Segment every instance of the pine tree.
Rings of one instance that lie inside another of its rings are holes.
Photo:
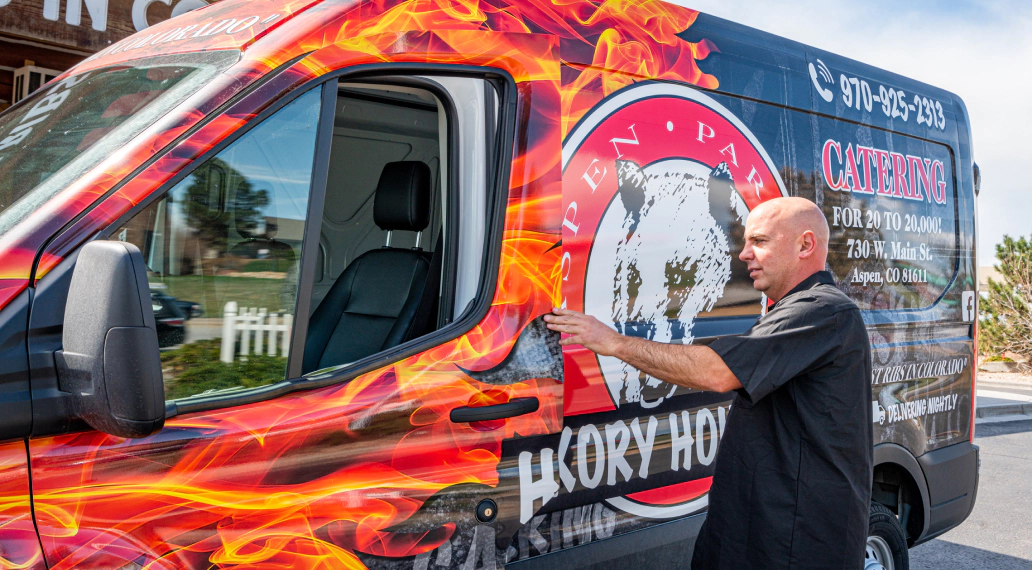
[[[995,268],[1003,275],[1003,281],[989,280],[988,298],[982,299],[980,307],[980,327],[979,350],[984,353],[1000,355],[1006,352],[1014,352],[1032,362],[1032,239],[1021,238],[1017,240],[1005,235],[1002,243],[997,245],[997,258],[1000,264]]]

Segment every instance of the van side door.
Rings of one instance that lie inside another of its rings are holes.
[[[212,149],[186,166],[175,150],[126,185],[146,185],[166,169],[180,172],[161,187],[134,187],[145,198],[98,229],[102,238],[133,242],[146,256],[162,355],[168,417],[161,433],[129,441],[87,429],[73,418],[30,440],[37,522],[48,563],[54,565],[186,567],[215,564],[259,564],[388,567],[500,567],[519,516],[518,480],[503,460],[505,441],[560,431],[562,388],[557,339],[546,334],[538,317],[554,306],[558,204],[555,161],[558,137],[545,120],[556,74],[507,80],[496,70],[443,72],[405,67],[318,84],[303,81],[311,69],[340,69],[353,62],[344,58],[299,65],[207,125],[176,150]],[[491,150],[480,159],[482,191],[479,271],[463,280],[464,229],[452,207],[461,208],[464,164],[476,164],[475,147],[463,144],[463,123],[454,121],[453,76],[480,74],[500,89],[481,103],[497,110]],[[397,281],[370,279],[366,267],[397,272],[399,263],[376,264],[382,250],[396,250],[422,272],[408,280],[430,284],[440,274],[439,293],[396,302]],[[397,215],[397,177],[432,188],[430,203],[441,205],[422,221]],[[39,297],[60,302],[75,261],[72,251],[67,260],[38,283]],[[424,297],[432,301],[422,334],[383,321],[424,314]],[[342,306],[317,350],[308,345],[328,308]],[[58,311],[50,310],[54,324],[35,322],[38,348],[52,347]],[[380,130],[369,118],[414,119],[392,134]],[[394,113],[350,113],[363,107],[391,106]],[[246,125],[226,138],[216,134],[236,120]],[[378,345],[369,340],[387,329]],[[72,235],[91,235],[77,226]]]
[[[750,210],[764,200],[783,195],[786,190],[773,160],[741,120],[713,97],[688,85],[669,82],[637,82],[617,72],[571,67],[563,78],[583,88],[570,105],[581,106],[563,145],[563,306],[597,317],[620,333],[665,343],[706,344],[721,336],[745,333],[763,311],[765,299],[753,287],[744,263],[737,258],[744,244],[744,224]],[[563,432],[540,455],[543,467],[550,460],[559,494],[521,531],[520,560],[577,546],[677,519],[686,541],[697,531],[707,506],[717,448],[730,408],[733,395],[686,390],[649,376],[612,357],[599,356],[578,346],[563,347],[566,372]],[[600,73],[606,82],[626,85],[613,93],[604,93],[575,78]]]

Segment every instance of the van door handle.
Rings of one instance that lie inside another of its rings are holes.
[[[539,401],[535,396],[525,398],[516,398],[506,403],[487,406],[475,407],[466,406],[453,409],[450,414],[451,421],[457,423],[465,423],[509,418],[534,412],[539,409]]]

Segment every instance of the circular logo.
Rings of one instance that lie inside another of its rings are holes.
[[[563,147],[564,249],[563,285],[568,307],[594,315],[622,333],[662,342],[690,343],[697,335],[698,319],[717,310],[758,313],[760,294],[753,289],[744,265],[737,257],[744,243],[744,225],[750,209],[766,200],[786,194],[776,167],[754,136],[736,116],[708,95],[686,86],[645,82],[616,93],[587,114],[569,135]],[[651,409],[677,390],[611,357],[598,357],[582,348],[567,351],[582,376],[580,389],[568,392],[567,414],[634,403]]]
[[[568,307],[593,315],[622,333],[658,341],[688,343],[701,334],[700,317],[722,309],[727,314],[757,314],[761,295],[753,289],[745,264],[736,258],[744,245],[744,225],[750,210],[767,199],[787,195],[777,169],[755,137],[734,114],[706,94],[683,85],[646,82],[615,93],[587,114],[568,136],[563,148],[563,292]],[[566,415],[573,415],[631,405],[654,409],[677,390],[611,357],[599,357],[581,347],[566,347]],[[708,505],[709,477],[607,500],[611,507],[645,518],[664,519],[700,511]]]

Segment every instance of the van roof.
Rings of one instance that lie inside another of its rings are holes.
[[[622,72],[641,77],[683,82],[740,95],[745,94],[700,63],[713,53],[726,54],[759,71],[761,67],[797,81],[796,100],[772,100],[768,96],[752,97],[791,107],[811,109],[806,65],[819,57],[832,58],[848,73],[877,78],[879,82],[898,86],[949,102],[960,100],[940,89],[786,39],[661,0],[367,0],[224,0],[163,22],[108,47],[71,70],[70,74],[148,56],[231,48],[244,53],[244,59],[272,68],[304,54],[335,43],[345,48],[379,55],[385,47],[396,48],[399,33],[428,32],[438,35],[445,52],[497,48],[497,42],[470,42],[450,36],[461,31],[546,34],[558,38],[560,57],[564,63]]]
[[[689,42],[679,36],[692,25],[699,12],[657,0],[625,0],[549,2],[492,0],[465,2],[458,0],[225,0],[158,24],[110,46],[73,69],[72,73],[149,56],[217,49],[236,49],[245,52],[245,57],[273,58],[272,67],[296,56],[299,47],[308,52],[342,40],[359,50],[364,46],[357,38],[420,31],[444,32],[460,30],[470,31],[547,34],[559,37],[565,63],[597,66],[647,76],[686,80],[712,87],[716,83],[693,64],[714,49],[709,41]]]

